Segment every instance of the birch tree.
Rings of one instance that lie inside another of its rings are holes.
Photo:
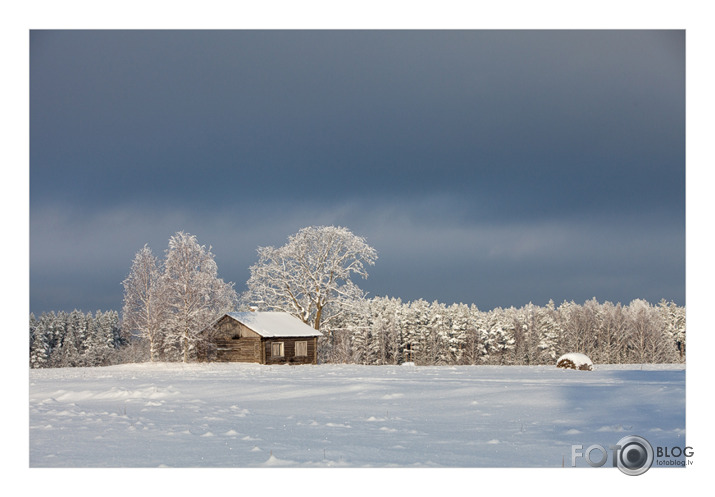
[[[356,276],[367,278],[366,266],[373,265],[377,257],[376,251],[366,243],[365,239],[355,235],[346,228],[329,226],[303,228],[296,234],[289,237],[288,243],[281,247],[258,247],[259,261],[250,268],[251,275],[247,283],[248,289],[243,299],[259,308],[289,312],[317,330],[327,327],[332,319],[337,318],[345,307],[349,307],[351,303],[364,297],[364,293],[352,282],[351,277]]]
[[[165,293],[161,287],[162,282],[160,270],[156,258],[146,244],[135,256],[128,276],[123,282],[124,289],[123,326],[126,333],[135,333],[148,341],[151,361],[157,361],[161,342],[161,325],[166,313]]]
[[[232,283],[226,283],[218,277],[218,269],[210,248],[200,245],[195,236],[183,232],[179,232],[170,238],[161,283],[165,296],[167,307],[167,317],[164,321],[165,329],[165,345],[178,348],[182,361],[187,363],[200,338],[199,333],[222,314],[230,311],[235,307],[237,300]]]

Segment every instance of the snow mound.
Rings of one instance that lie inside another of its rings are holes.
[[[580,353],[568,353],[561,356],[557,361],[557,367],[562,368],[582,370],[586,370],[590,371],[593,370],[593,364],[590,358],[584,354]]]

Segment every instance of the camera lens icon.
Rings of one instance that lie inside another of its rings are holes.
[[[624,474],[635,476],[645,473],[652,465],[654,458],[654,453],[651,445],[646,439],[633,435],[622,438],[618,443],[619,449],[617,459],[617,466]]]

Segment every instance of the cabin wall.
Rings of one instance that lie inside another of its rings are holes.
[[[265,355],[265,364],[317,364],[317,337],[274,337],[264,339],[263,351]],[[307,355],[303,356],[296,356],[296,342],[306,342]],[[272,354],[273,344],[279,344],[283,343],[283,355],[276,356]]]
[[[216,360],[223,362],[237,362],[262,363],[262,356],[261,337],[251,330],[231,318],[222,320],[217,324],[213,337],[213,341],[216,347]]]

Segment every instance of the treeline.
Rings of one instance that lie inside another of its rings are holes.
[[[420,365],[529,365],[552,364],[557,357],[566,352],[585,352],[596,364],[623,363],[685,363],[686,339],[685,308],[664,300],[655,306],[639,298],[626,305],[590,300],[582,304],[564,302],[557,307],[552,300],[544,307],[531,304],[518,308],[512,307],[481,311],[475,305],[432,303],[422,300],[403,302],[399,298],[378,297],[357,302],[336,321],[336,326],[323,331],[324,336],[319,343],[319,362],[376,365],[401,364],[408,361]],[[30,314],[30,366],[34,368],[49,367],[98,366],[130,362],[142,362],[150,359],[149,339],[133,333],[122,334],[118,313],[111,311],[84,314],[76,310],[72,312],[44,313],[37,319]],[[182,360],[179,356],[165,360]]]
[[[119,316],[116,311],[97,311],[94,315],[75,310],[69,313],[63,311],[42,313],[38,319],[31,313],[30,318],[30,368],[58,367],[101,366],[125,362],[128,342],[122,338]]]
[[[343,317],[341,327],[326,332],[320,348],[320,359],[324,362],[370,364],[398,364],[411,361],[419,365],[461,365],[474,364],[527,365],[550,364],[563,353],[578,352],[587,354],[596,363],[668,363],[685,362],[685,308],[663,300],[656,306],[638,298],[627,305],[590,300],[581,305],[566,301],[557,307],[552,300],[544,308],[532,304],[519,308],[499,308],[482,312],[475,305],[432,303],[422,300],[404,303],[399,298],[379,297],[364,301]]]

